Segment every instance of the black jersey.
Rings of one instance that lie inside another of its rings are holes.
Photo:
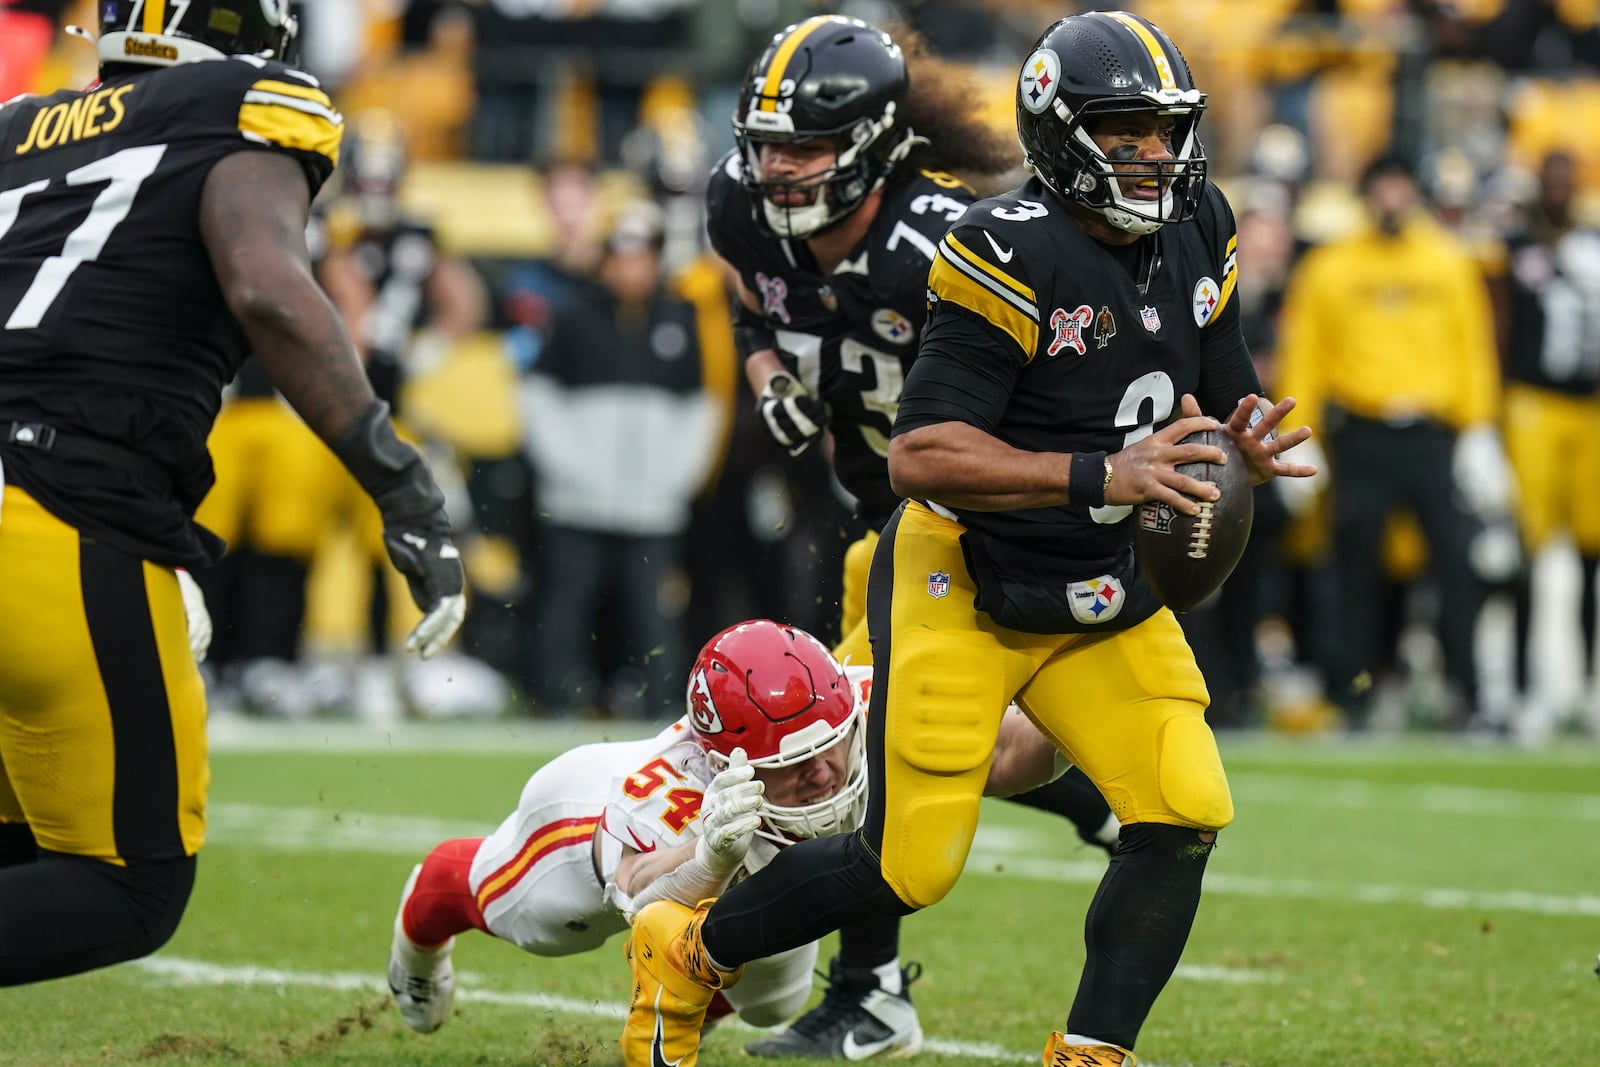
[[[917,364],[908,380],[895,433],[949,420],[966,421],[1020,449],[1038,452],[1118,452],[1177,416],[1181,395],[1193,392],[1207,414],[1225,418],[1242,397],[1260,388],[1239,327],[1235,223],[1224,197],[1209,186],[1195,221],[1168,225],[1131,245],[1114,248],[1091,238],[1036,178],[1009,194],[976,203],[942,240],[928,282],[932,305]],[[1071,617],[1050,621],[1044,632],[1125,628],[1154,612],[1156,599],[1136,574],[1127,506],[1062,506],[997,512],[946,510],[967,526],[974,578],[1012,582],[1073,586]]]
[[[1507,379],[1582,397],[1600,390],[1600,232],[1577,228],[1546,242],[1525,234],[1511,238],[1507,244],[1511,302]]]
[[[214,164],[241,150],[284,151],[300,161],[314,195],[337,163],[342,120],[312,77],[282,64],[247,56],[118,75],[91,90],[17,99],[0,108],[0,426],[37,426],[19,438],[0,436],[5,473],[57,516],[99,540],[161,563],[200,563],[218,547],[191,519],[214,479],[205,444],[224,384],[232,378],[247,348],[217,284],[198,227],[200,196]],[[59,447],[35,447],[54,434]]]
[[[714,170],[708,190],[708,232],[713,249],[736,269],[745,286],[761,299],[765,321],[800,380],[829,404],[835,445],[834,465],[841,484],[856,497],[863,519],[879,528],[899,502],[889,483],[886,456],[905,374],[914,358],[926,311],[926,279],[940,236],[974,199],[970,189],[949,175],[923,171],[890,187],[871,226],[859,245],[825,277],[804,241],[774,238],[759,228],[752,213],[760,207],[738,180],[738,160],[732,153]]]

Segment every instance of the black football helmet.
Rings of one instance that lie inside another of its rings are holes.
[[[297,29],[297,20],[289,11],[289,0],[100,0],[100,33],[97,46],[101,64],[125,64],[167,66],[199,59],[214,59],[234,55],[258,55],[265,58],[284,59]]]
[[[1020,70],[1016,101],[1018,131],[1027,164],[1057,196],[1100,212],[1112,226],[1137,234],[1153,233],[1165,223],[1186,221],[1196,214],[1205,183],[1206,161],[1197,128],[1205,106],[1205,94],[1195,88],[1188,63],[1167,35],[1147,20],[1125,11],[1083,13],[1059,20],[1040,37]],[[1173,161],[1132,163],[1111,161],[1094,142],[1084,124],[1100,115],[1145,111],[1174,119]],[[1161,188],[1160,200],[1142,201],[1125,197],[1117,177],[1158,180]]]
[[[912,130],[895,125],[909,82],[903,51],[885,32],[857,19],[825,14],[801,21],[779,32],[749,71],[733,120],[734,136],[740,151],[740,182],[760,200],[755,220],[774,236],[799,239],[821,231],[853,212],[918,142]],[[764,181],[758,156],[762,144],[809,142],[818,139],[832,140],[838,153],[835,165],[824,173],[797,180]],[[811,204],[790,207],[772,203],[771,194],[815,191]]]

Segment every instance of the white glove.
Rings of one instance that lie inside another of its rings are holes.
[[[697,858],[719,876],[726,877],[732,874],[742,863],[761,820],[760,811],[765,784],[754,779],[755,768],[749,764],[744,749],[738,748],[731,754],[729,766],[714,777],[704,794],[701,807],[701,836],[697,849]]]
[[[1318,474],[1305,478],[1277,477],[1272,480],[1287,511],[1295,518],[1309,513],[1314,508],[1328,477],[1328,466],[1325,454],[1314,437],[1308,439],[1280,454],[1278,458],[1283,462],[1314,465],[1318,470]]]
[[[804,385],[789,375],[779,373],[770,378],[758,401],[758,409],[771,436],[793,456],[801,455],[821,434],[830,419],[830,411],[826,403],[808,391]]]
[[[1504,452],[1497,432],[1492,426],[1480,425],[1463,430],[1457,438],[1452,461],[1455,486],[1467,508],[1482,519],[1510,514],[1515,506],[1516,490],[1515,476]]]
[[[453,637],[463,621],[466,610],[466,600],[463,594],[458,593],[442,597],[417,625],[407,638],[404,646],[406,651],[417,653],[424,659],[430,658],[446,646]],[[453,546],[447,546],[451,552],[455,551]]]
[[[202,590],[187,570],[183,568],[174,568],[177,578],[184,606],[190,647],[196,663],[204,663],[213,635],[213,625]]]

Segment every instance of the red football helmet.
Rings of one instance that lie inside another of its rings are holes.
[[[703,647],[691,672],[687,692],[688,713],[694,737],[704,749],[714,774],[727,767],[733,750],[743,747],[752,766],[775,769],[802,763],[842,743],[851,745],[845,784],[832,798],[806,805],[787,807],[762,801],[765,822],[786,839],[809,838],[854,829],[859,823],[866,797],[865,743],[858,725],[861,714],[854,689],[838,661],[820,641],[804,631],[768,620],[751,620],[723,630]]]

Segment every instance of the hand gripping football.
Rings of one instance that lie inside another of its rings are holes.
[[[1178,466],[1179,473],[1216,484],[1222,493],[1216,501],[1202,502],[1200,515],[1181,514],[1165,503],[1147,501],[1135,510],[1134,540],[1136,557],[1143,574],[1162,601],[1175,612],[1187,612],[1199,606],[1221,587],[1236,566],[1248,541],[1253,519],[1253,495],[1248,468],[1228,435],[1222,429],[1197,432],[1185,438],[1184,443],[1212,444],[1222,449],[1229,461],[1221,466],[1201,461]]]

